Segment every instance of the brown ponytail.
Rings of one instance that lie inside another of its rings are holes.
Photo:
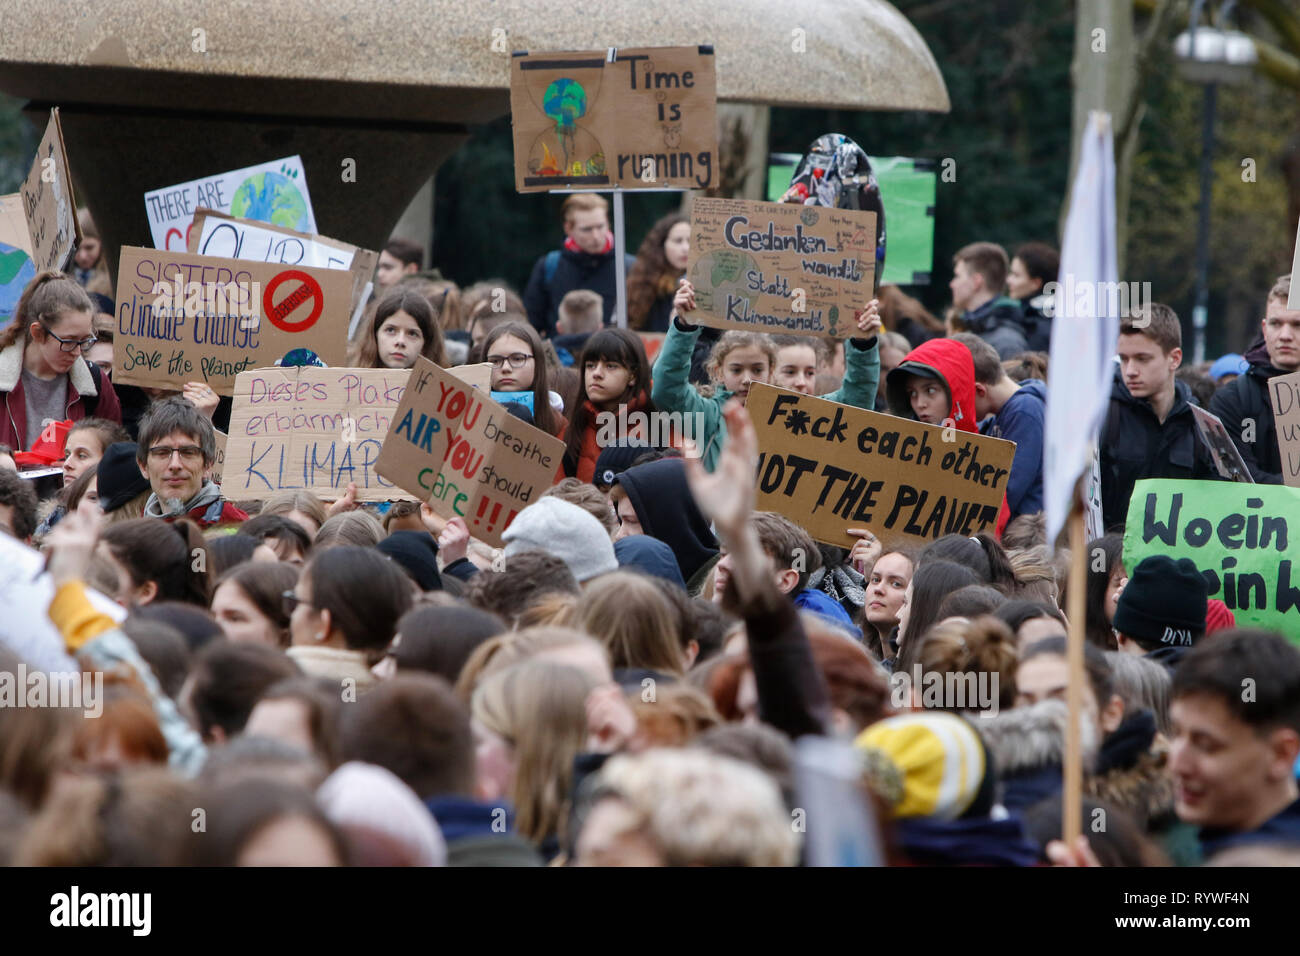
[[[970,675],[978,679],[982,675],[991,675],[984,680],[991,682],[996,679],[997,706],[1004,709],[1013,708],[1016,696],[1015,677],[1018,655],[1015,637],[1005,623],[990,614],[974,618],[952,618],[935,625],[922,638],[915,659],[924,676],[932,672],[941,675]],[[938,709],[958,710],[953,701],[944,701],[946,706]],[[977,710],[976,701],[968,701],[964,711]],[[944,680],[945,687],[951,682]]]
[[[0,332],[0,349],[7,348],[25,339],[29,325],[34,321],[52,323],[61,311],[75,311],[93,314],[94,307],[85,290],[73,279],[64,273],[55,271],[47,271],[38,275],[27,284],[17,304],[11,324]]]

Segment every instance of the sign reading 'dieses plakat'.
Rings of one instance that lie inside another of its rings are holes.
[[[233,395],[236,375],[249,369],[272,366],[295,350],[310,349],[329,366],[345,365],[352,280],[349,271],[296,267],[129,247],[120,250],[113,379],[116,383],[176,389],[191,381],[205,382],[222,395]]]
[[[517,189],[522,192],[577,188],[707,188],[715,183],[718,153],[715,57],[711,46],[622,49],[607,51],[536,53],[516,52],[511,63],[511,105]]]
[[[951,532],[967,536],[995,528],[1015,450],[1013,442],[884,415],[766,385],[754,385],[745,404],[758,434],[758,508],[778,512],[806,529],[816,540],[850,549],[857,539],[847,534],[848,527],[868,528],[888,547],[898,543],[931,541]]]
[[[501,534],[520,510],[537,500],[552,483],[564,452],[564,442],[515,417],[486,394],[422,357],[417,360],[375,468],[380,475],[426,502],[442,517],[463,517],[471,535],[497,547],[503,543]]]
[[[341,496],[349,483],[356,483],[358,500],[386,500],[409,497],[374,471],[377,460],[410,376],[410,370],[345,368],[283,367],[261,368],[241,373],[236,381],[230,425],[224,493],[233,500],[260,500],[282,490],[307,490],[327,499]]]
[[[697,307],[687,320],[712,327],[842,338],[856,333],[855,315],[873,298],[875,258],[875,213],[826,207],[702,198],[692,203],[690,244],[687,275],[695,289]]]
[[[198,207],[209,207],[239,218],[265,222],[308,233],[317,231],[301,157],[297,155],[149,191],[144,196],[147,216],[155,248],[183,252],[188,246],[190,228]]]
[[[37,272],[52,270],[65,271],[73,259],[82,237],[76,211],[76,204],[57,107],[51,110],[51,117],[38,148],[36,158],[26,180],[20,188],[30,239],[32,258]]]
[[[1136,482],[1129,504],[1123,546],[1124,566],[1131,575],[1140,561],[1157,554],[1191,559],[1207,582],[1207,597],[1222,600],[1234,616],[1237,627],[1258,627],[1277,631],[1300,646],[1300,567],[1293,564],[1292,536],[1298,529],[1291,524],[1300,513],[1300,490],[1279,485],[1233,483],[1205,480],[1146,479]]]

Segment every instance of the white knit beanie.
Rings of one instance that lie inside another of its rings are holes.
[[[332,822],[344,829],[353,827],[381,833],[406,847],[415,866],[444,866],[447,859],[446,845],[436,821],[414,791],[393,773],[382,767],[354,761],[342,764],[322,784],[317,792],[317,801]]]
[[[602,574],[617,570],[619,566],[609,534],[595,517],[580,507],[553,496],[545,496],[520,512],[503,534],[506,558],[525,550],[542,550],[563,560],[579,583]]]

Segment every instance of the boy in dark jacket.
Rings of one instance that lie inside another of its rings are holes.
[[[1300,845],[1300,798],[1293,770],[1300,747],[1300,652],[1278,633],[1232,629],[1194,647],[1176,670],[1170,693],[1171,745],[1170,768],[1175,784],[1175,809],[1181,820],[1200,826],[1201,849],[1207,858],[1226,848],[1251,844]]]
[[[620,525],[615,540],[637,534],[645,534],[663,541],[671,547],[690,596],[700,593],[718,556],[717,539],[691,496],[682,458],[665,458],[633,467],[618,475],[611,496]]]
[[[1045,420],[1046,384],[1038,379],[1017,383],[1007,376],[996,351],[986,342],[970,332],[952,337],[972,352],[975,377],[975,407],[982,434],[1015,442],[1016,447],[1006,492],[1010,520],[1022,514],[1033,514],[1043,510],[1043,453]]]
[[[1210,410],[1221,419],[1255,481],[1259,483],[1283,484],[1282,467],[1268,382],[1273,377],[1300,370],[1300,310],[1287,310],[1291,283],[1289,274],[1278,279],[1268,296],[1265,317],[1260,324],[1264,340],[1258,341],[1244,354],[1249,366],[1245,372],[1219,389],[1210,403]]]
[[[537,260],[525,289],[523,300],[531,323],[544,338],[556,335],[559,304],[567,293],[576,289],[591,289],[603,298],[603,323],[610,323],[616,299],[616,268],[613,238],[609,228],[606,199],[596,194],[579,193],[568,196],[563,205],[565,240],[561,250],[551,252]],[[626,256],[626,265],[629,270],[635,257]]]
[[[1019,301],[1002,295],[1006,282],[1008,263],[1006,252],[997,243],[977,242],[963,247],[954,256],[954,273],[950,285],[954,308],[961,311],[961,323],[964,328],[989,342],[1004,360],[1026,351],[1027,341],[1023,325],[1023,309]]]
[[[1103,521],[1107,529],[1124,525],[1135,481],[1146,478],[1218,479],[1220,475],[1196,429],[1190,390],[1175,377],[1181,362],[1181,327],[1176,313],[1169,306],[1152,302],[1145,312],[1122,319],[1117,349],[1121,363],[1115,373],[1109,409],[1099,439]]]

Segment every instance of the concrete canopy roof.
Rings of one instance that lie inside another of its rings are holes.
[[[510,50],[580,50],[635,46],[713,44],[717,50],[719,100],[825,108],[949,111],[950,103],[940,71],[923,40],[903,15],[883,0],[773,0],[570,0],[566,3],[519,0],[467,3],[462,0],[225,0],[123,0],[110,6],[75,0],[45,0],[35,12],[19,0],[0,0],[0,90],[41,102],[115,105],[169,110],[272,114],[456,124],[480,123],[507,112]],[[195,52],[196,30],[202,30],[206,52]]]

